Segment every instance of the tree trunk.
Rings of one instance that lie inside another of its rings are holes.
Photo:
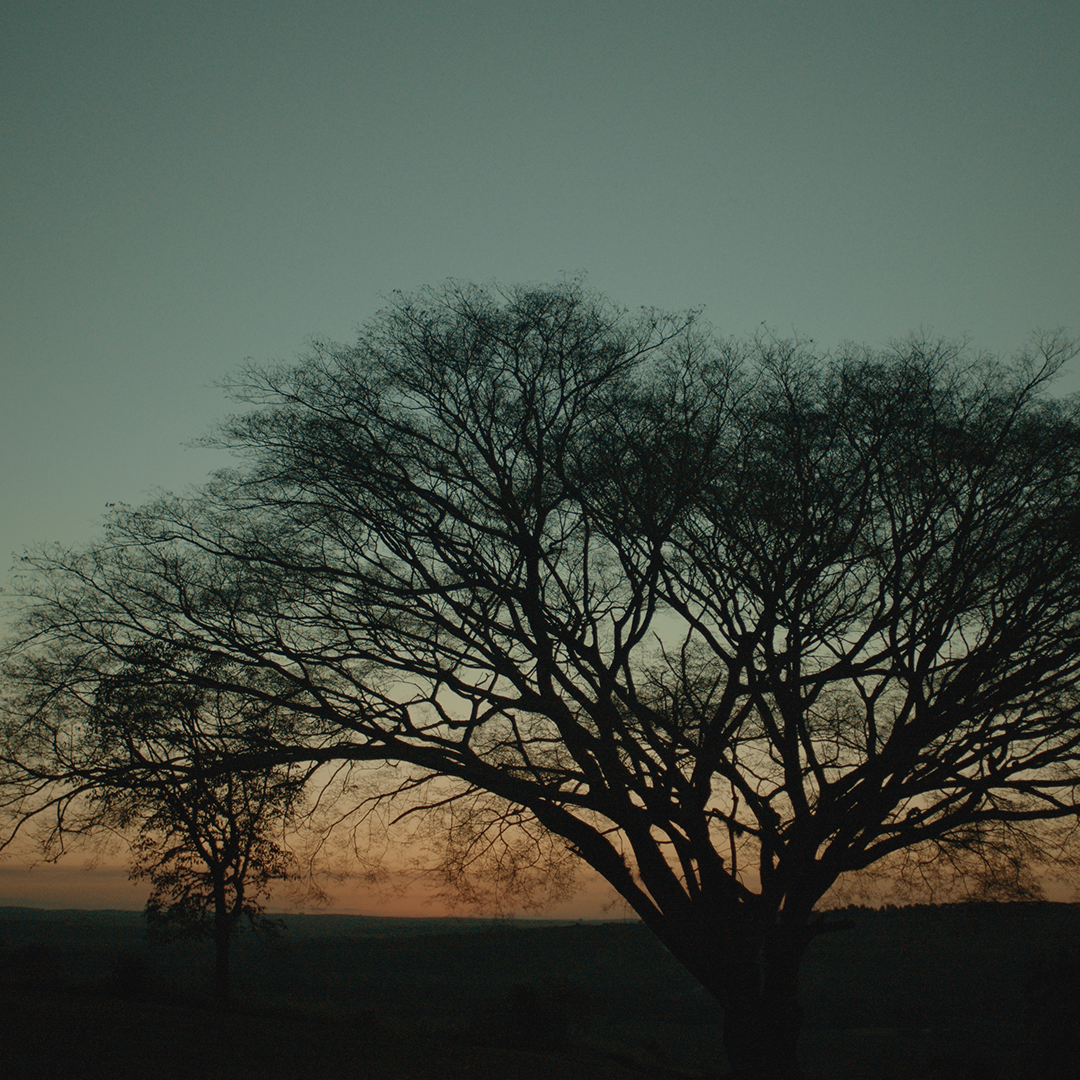
[[[227,913],[216,912],[214,922],[215,966],[214,980],[215,992],[215,999],[218,1005],[224,1008],[230,1007],[231,1001],[230,949],[233,935],[233,922]]]
[[[724,1009],[724,1046],[734,1077],[738,1080],[802,1080],[798,1057],[798,1042],[801,1026],[801,1013],[797,999],[797,965],[789,978],[771,977],[765,962],[764,985],[757,964],[751,964],[748,978],[739,992],[725,994],[722,1004]]]
[[[743,927],[738,929],[727,927],[710,935],[681,933],[664,941],[667,946],[719,1001],[724,1011],[724,1046],[734,1080],[802,1080],[798,1059],[798,1045],[802,1016],[798,1001],[798,978],[800,965],[809,937],[805,927]]]

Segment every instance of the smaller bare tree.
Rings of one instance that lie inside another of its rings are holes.
[[[301,825],[311,767],[281,764],[260,768],[238,766],[239,755],[268,746],[290,730],[294,721],[288,700],[267,681],[262,700],[240,698],[219,687],[229,674],[211,660],[190,660],[184,680],[175,676],[175,665],[186,661],[172,649],[169,674],[158,645],[127,649],[122,659],[71,653],[9,666],[5,677],[10,693],[4,751],[7,791],[18,796],[10,808],[17,820],[38,820],[41,844],[47,858],[60,858],[74,837],[121,836],[130,845],[130,878],[148,881],[152,888],[146,907],[150,933],[161,941],[193,936],[213,941],[215,950],[215,998],[224,1005],[231,999],[230,949],[243,922],[262,932],[274,932],[280,924],[266,916],[264,905],[276,883],[287,882],[309,895],[320,893],[313,876],[290,847],[287,836]],[[211,665],[218,689],[206,687]]]
[[[293,812],[300,785],[280,769],[259,774],[241,773],[201,776],[162,791],[157,806],[153,800],[132,845],[131,878],[148,880],[153,888],[145,908],[151,933],[158,941],[189,937],[212,939],[215,950],[215,995],[220,1004],[228,1004],[231,994],[230,949],[243,920],[260,933],[275,933],[281,924],[265,915],[264,904],[276,882],[297,882],[302,875],[297,857],[274,835]]]

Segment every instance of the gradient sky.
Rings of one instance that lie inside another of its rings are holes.
[[[879,345],[921,327],[1008,355],[1040,327],[1080,328],[1080,14],[1075,0],[601,0],[351,2],[262,0],[6,0],[0,33],[0,556],[40,541],[78,542],[93,536],[107,502],[141,503],[156,490],[198,484],[222,459],[185,445],[229,409],[214,382],[245,360],[293,359],[313,334],[347,341],[389,293],[455,277],[486,283],[542,282],[585,270],[591,285],[626,306],[699,307],[725,334],[750,334],[764,321],[781,334],[797,330],[827,348],[847,339]],[[1061,384],[1080,389],[1080,368]]]

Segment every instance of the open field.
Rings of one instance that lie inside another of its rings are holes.
[[[200,945],[151,945],[145,941],[141,914],[125,912],[52,912],[0,907],[0,1074],[4,1079],[247,1078],[435,1078],[611,1080],[633,1077],[716,1077],[724,1074],[721,1012],[641,925],[633,923],[549,923],[288,916],[286,934],[271,944],[242,938],[235,951],[236,1009],[217,1014],[207,1001],[209,949]],[[801,1055],[811,1080],[1077,1077],[1080,983],[1073,960],[1080,955],[1080,906],[1039,904],[847,912],[855,929],[819,938],[807,959],[803,983],[806,1023]]]

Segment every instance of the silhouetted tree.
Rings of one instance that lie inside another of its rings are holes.
[[[153,887],[145,908],[151,933],[160,939],[205,938],[215,943],[215,995],[222,1005],[230,1000],[230,948],[242,921],[266,933],[278,925],[265,916],[263,905],[276,882],[299,881],[302,867],[284,841],[284,833],[300,819],[309,771],[293,764],[244,769],[238,757],[292,730],[286,698],[276,698],[268,681],[262,680],[262,700],[222,690],[228,666],[212,659],[184,657],[179,649],[127,647],[120,666],[75,650],[7,668],[8,683],[16,689],[6,739],[8,778],[18,777],[24,789],[20,812],[51,810],[42,840],[46,856],[58,858],[71,838],[107,834],[123,836],[131,848],[130,877],[148,880]],[[203,685],[208,674],[218,686]]]
[[[978,867],[991,885],[1052,848],[1055,823],[1072,828],[1076,815],[1080,649],[1080,419],[1075,402],[1051,400],[1045,388],[1074,348],[1051,335],[1009,366],[946,343],[911,340],[881,352],[852,348],[821,358],[805,342],[716,340],[691,316],[627,315],[572,284],[494,292],[458,285],[395,298],[350,347],[317,342],[301,364],[247,369],[229,387],[249,409],[225,422],[211,443],[232,449],[243,463],[196,494],[113,514],[107,541],[86,552],[47,551],[29,557],[28,628],[109,648],[132,632],[233,658],[229,689],[245,694],[245,671],[268,671],[294,686],[320,736],[267,749],[261,760],[389,760],[469,794],[491,792],[514,814],[533,819],[601,874],[724,1007],[726,1052],[739,1078],[797,1077],[798,969],[808,942],[828,928],[812,911],[840,877],[897,859],[906,867]]]
[[[163,941],[186,937],[208,938],[214,942],[216,996],[222,1004],[230,999],[230,948],[241,922],[246,919],[257,931],[274,932],[278,926],[264,914],[263,903],[275,882],[295,880],[301,874],[295,858],[275,835],[292,794],[278,769],[256,773],[225,773],[212,780],[207,777],[170,788],[168,796],[142,823],[132,845],[132,879],[148,879],[153,888],[145,909],[152,934]]]

